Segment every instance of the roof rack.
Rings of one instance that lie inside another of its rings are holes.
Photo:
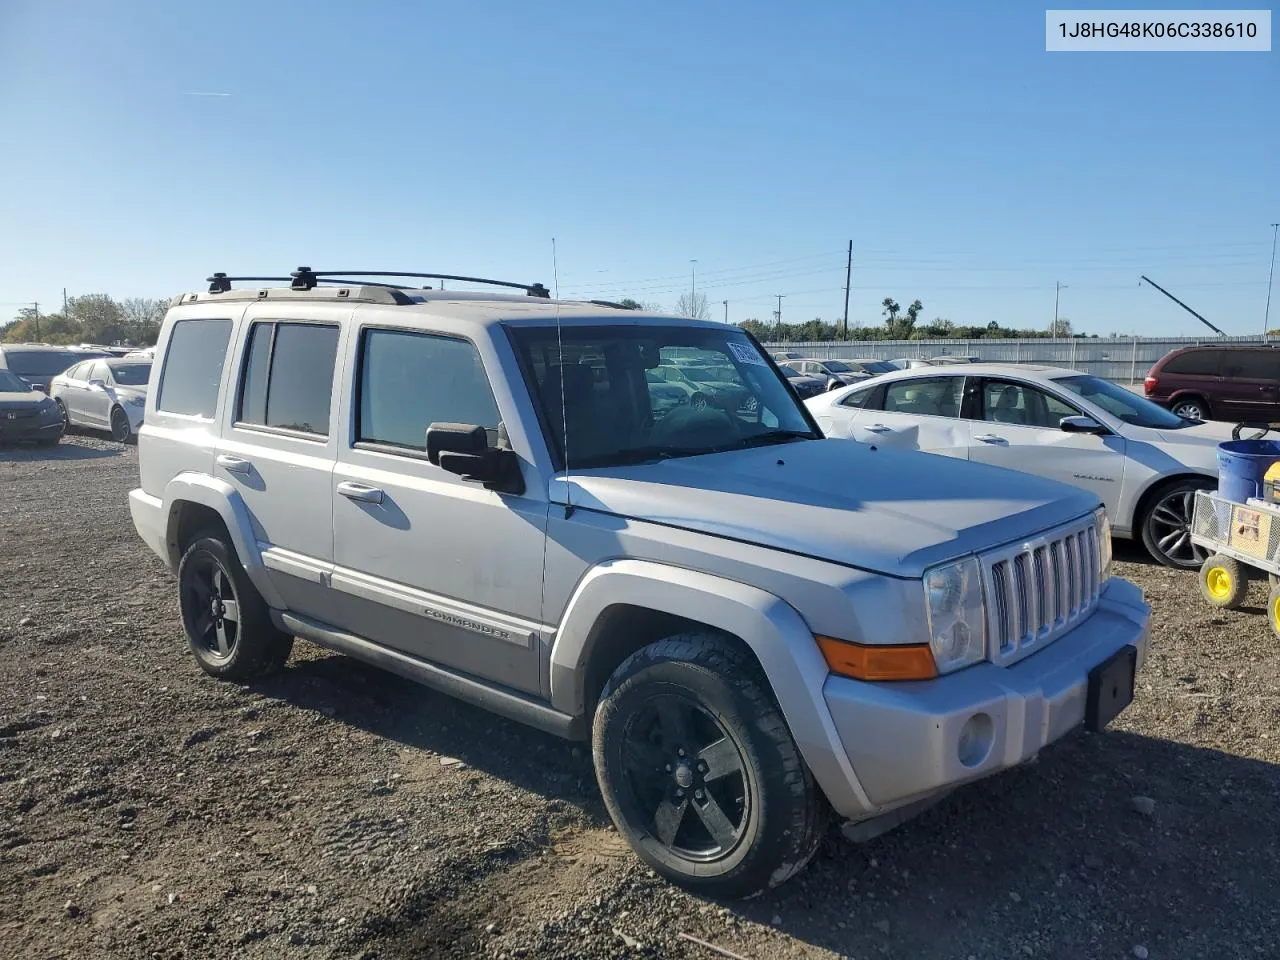
[[[550,291],[541,283],[528,284],[474,277],[431,273],[386,271],[348,271],[344,270],[316,271],[304,266],[292,272],[291,277],[293,290],[311,290],[320,282],[339,282],[346,278],[375,277],[397,277],[448,280],[484,284],[522,290],[529,296],[550,299]]]
[[[608,307],[617,309],[628,310],[640,309],[639,307],[631,306],[616,302],[597,299],[586,301],[595,305]]]

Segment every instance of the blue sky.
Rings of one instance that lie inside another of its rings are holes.
[[[845,243],[854,240],[853,322],[879,323],[882,297],[924,301],[926,318],[1048,326],[1056,279],[1066,283],[1060,312],[1088,333],[1199,334],[1197,321],[1137,281],[1145,272],[1233,334],[1261,331],[1273,222],[1280,219],[1280,54],[1046,54],[1043,5],[936,2],[524,2],[240,2],[0,0],[0,318],[30,299],[53,305],[63,291],[159,296],[196,288],[211,270],[265,274],[298,266],[420,269],[552,282],[551,237],[557,237],[562,295],[636,298],[670,307],[688,284],[691,258],[718,316],[767,318],[782,292],[784,320],[833,319],[842,311]]]

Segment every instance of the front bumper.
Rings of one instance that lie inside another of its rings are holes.
[[[823,692],[844,749],[866,796],[881,812],[1018,765],[1084,721],[1090,671],[1129,645],[1137,649],[1136,670],[1140,670],[1148,652],[1150,609],[1136,585],[1114,578],[1104,589],[1095,612],[1076,628],[1044,649],[1007,668],[983,663],[931,681],[902,683],[871,683],[830,676]],[[867,816],[863,811],[837,811],[849,816]]]
[[[60,418],[50,422],[33,417],[12,421],[0,420],[0,442],[12,442],[50,440],[61,437],[63,430],[63,424]]]

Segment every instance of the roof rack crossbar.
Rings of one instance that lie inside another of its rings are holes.
[[[209,293],[230,292],[232,282],[269,282],[292,283],[294,278],[286,276],[229,276],[223,273],[217,273],[205,279],[210,283]],[[403,289],[403,285],[377,282],[373,281],[366,281],[358,285],[378,287],[389,289]],[[316,282],[339,285],[347,282],[339,278],[319,277]]]
[[[529,296],[550,299],[550,291],[541,283],[527,284],[476,277],[431,273],[388,271],[351,271],[343,270],[315,271],[307,267],[299,267],[292,275],[292,287],[297,290],[311,289],[319,282],[327,278],[382,277],[395,277],[433,279],[484,284],[522,290]]]

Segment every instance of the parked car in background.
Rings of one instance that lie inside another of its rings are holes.
[[[849,367],[855,372],[859,372],[871,376],[877,376],[884,373],[894,372],[897,368],[888,361],[872,359],[851,359],[841,358],[840,362]]]
[[[951,365],[889,374],[869,384],[824,395],[806,402],[827,436],[849,438],[882,447],[920,450],[1036,474],[1080,486],[1097,494],[1105,504],[1116,536],[1140,538],[1154,557],[1169,567],[1198,568],[1206,553],[1189,541],[1191,510],[1195,490],[1216,488],[1218,443],[1230,437],[1230,427],[1186,421],[1117,384],[1071,370],[1031,365]]]
[[[772,359],[780,363],[784,361],[806,359],[806,355],[798,352],[790,351],[783,351],[772,354]]]
[[[970,355],[944,355],[935,357],[929,359],[930,365],[944,365],[974,363],[978,363],[982,362],[980,358]]]
[[[890,361],[886,361],[899,370],[912,369],[934,365],[932,360],[921,358],[900,358]]]
[[[802,400],[823,393],[828,389],[827,380],[817,377],[802,373],[792,367],[784,365],[779,365],[779,370]]]
[[[746,400],[749,391],[739,382],[733,382],[736,375],[733,371],[703,363],[688,362],[682,365],[663,364],[655,369],[666,383],[677,385],[685,391],[689,404],[697,410],[710,406],[731,413],[736,412]]]
[[[1147,398],[1169,409],[1175,414],[1192,420],[1253,421],[1280,422],[1280,350],[1270,346],[1228,346],[1195,346],[1172,351],[1153,364],[1144,381],[1144,391]]]
[[[826,360],[805,359],[786,361],[782,364],[807,375],[822,378],[829,389],[834,389],[866,379],[869,375],[854,368],[842,360],[830,359]]]
[[[96,358],[81,361],[52,379],[49,393],[57,405],[65,425],[109,430],[113,439],[123,443],[134,439],[143,422],[151,365],[150,360],[133,360],[122,358]]]
[[[32,441],[45,446],[51,446],[57,444],[62,435],[64,427],[57,405],[43,393],[32,390],[28,383],[10,371],[0,369],[0,442]]]
[[[33,388],[47,393],[51,379],[73,364],[88,357],[107,356],[103,352],[76,350],[66,347],[43,344],[24,343],[20,344],[0,344],[0,370],[7,369],[27,384],[29,389]]]
[[[133,350],[131,350],[123,355],[125,359],[145,359],[150,360],[154,358],[155,352],[155,347],[147,347]]]
[[[659,371],[655,369],[645,371],[646,382],[655,421],[659,420],[673,409],[689,402],[690,395],[683,385],[676,383],[668,383]]]

